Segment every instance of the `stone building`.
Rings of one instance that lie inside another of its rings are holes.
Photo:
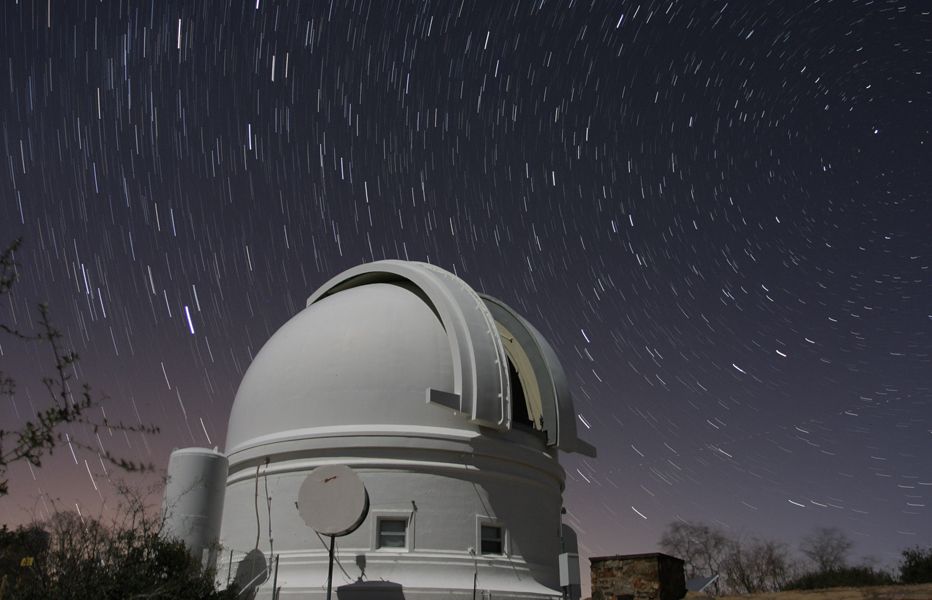
[[[684,560],[661,553],[642,554],[620,555],[591,558],[592,600],[678,600],[686,595]]]

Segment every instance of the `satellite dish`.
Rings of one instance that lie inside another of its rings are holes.
[[[369,510],[369,498],[363,482],[350,467],[343,465],[317,467],[305,480],[299,490],[297,505],[300,514],[306,525],[321,534],[333,537],[344,536],[356,530],[366,518]]]

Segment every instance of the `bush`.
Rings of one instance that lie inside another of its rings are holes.
[[[41,563],[47,554],[49,543],[49,536],[47,532],[37,526],[21,527],[11,530],[5,524],[0,529],[0,598],[3,598],[2,592],[5,581],[7,587],[20,584],[20,578],[29,578],[34,571],[29,568],[37,562]]]
[[[212,570],[203,568],[178,541],[167,539],[162,535],[162,520],[144,507],[138,497],[131,497],[130,502],[110,524],[69,511],[58,511],[46,522],[16,529],[0,528],[0,596],[4,600],[107,600],[111,599],[186,600],[231,600],[237,597],[234,590],[218,591]]]
[[[805,590],[838,587],[860,587],[884,585],[889,585],[895,583],[893,576],[885,571],[875,570],[869,567],[846,567],[827,571],[807,573],[787,583],[782,589],[787,590]]]
[[[900,571],[900,582],[907,584],[932,583],[932,547],[925,549],[917,548],[907,549],[902,552],[903,560],[899,567]]]

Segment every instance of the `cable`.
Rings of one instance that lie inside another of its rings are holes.
[[[268,521],[268,533],[270,549],[270,561],[272,556],[274,556],[274,543],[272,534],[271,511],[271,498],[268,491],[268,477],[267,479],[268,466],[270,462],[270,458],[266,456],[265,469],[263,477],[265,489],[265,493],[267,505]]]

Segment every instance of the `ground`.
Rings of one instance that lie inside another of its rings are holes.
[[[854,588],[838,588],[819,590],[777,592],[738,596],[722,596],[715,600],[928,600],[932,599],[932,584],[923,584],[919,585],[881,586]],[[685,600],[705,600],[714,598],[703,594],[689,593]]]

